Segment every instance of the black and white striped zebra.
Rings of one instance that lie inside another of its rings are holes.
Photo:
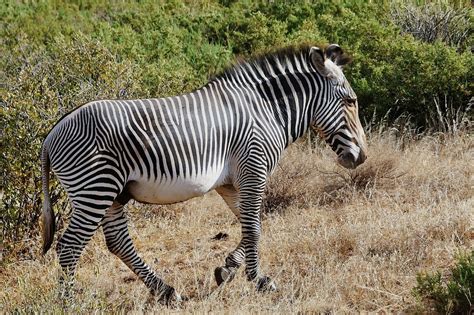
[[[258,290],[274,289],[273,281],[259,273],[258,245],[261,231],[260,208],[267,177],[272,172],[285,148],[312,128],[317,130],[337,154],[339,163],[352,169],[365,161],[365,136],[359,120],[357,98],[340,68],[347,60],[339,46],[330,44],[324,51],[316,47],[287,48],[236,64],[198,90],[184,95],[157,99],[119,100],[100,100],[83,105],[62,118],[47,135],[42,148],[42,167],[44,198],[43,222],[44,254],[51,247],[55,231],[54,217],[49,198],[49,170],[52,169],[65,189],[73,209],[71,221],[56,246],[60,264],[67,278],[73,280],[77,262],[82,251],[98,227],[102,225],[109,250],[116,255],[140,277],[152,293],[167,301],[172,298],[179,298],[176,292],[153,272],[137,254],[127,229],[127,219],[122,208],[131,199],[146,203],[165,204],[178,202],[202,195],[214,189],[220,194],[241,222],[242,238],[236,249],[229,254],[223,267],[216,268],[215,275],[218,284],[231,279],[239,266],[245,262],[247,279],[255,282]]]

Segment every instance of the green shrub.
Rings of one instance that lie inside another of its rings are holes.
[[[2,62],[3,75],[6,83],[1,92],[0,122],[1,132],[0,185],[3,195],[0,205],[0,212],[2,216],[2,235],[5,240],[19,240],[27,232],[36,226],[41,207],[41,184],[39,164],[39,154],[42,141],[51,127],[60,117],[77,106],[94,99],[128,97],[133,96],[136,90],[136,73],[134,68],[129,62],[117,62],[112,54],[99,43],[78,34],[70,41],[58,37],[50,51],[29,45],[26,38],[15,45]],[[52,191],[53,200],[61,200],[56,184]]]
[[[434,305],[438,313],[455,314],[466,314],[473,309],[474,303],[474,251],[470,251],[472,253],[459,256],[456,264],[451,270],[450,274],[444,276],[439,272],[431,274],[420,273],[417,277],[417,285],[413,291],[415,296]]]

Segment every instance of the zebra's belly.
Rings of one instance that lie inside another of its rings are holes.
[[[156,204],[169,204],[184,201],[194,197],[201,196],[219,186],[225,184],[225,179],[227,178],[226,167],[219,170],[211,170],[198,176],[186,178],[184,177],[180,177],[173,179],[168,179],[162,178],[155,181],[151,181],[144,179],[136,179],[128,185],[128,192],[132,197],[134,199],[140,202]]]

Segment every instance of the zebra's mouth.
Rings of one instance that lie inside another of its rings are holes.
[[[354,169],[356,168],[356,164],[355,163],[354,158],[348,158],[342,155],[337,158],[337,162],[342,166],[349,169]]]
[[[361,164],[366,160],[366,154],[362,151],[361,150],[357,158],[357,159],[350,153],[343,153],[338,156],[337,161],[340,165],[346,168],[350,169],[354,169]]]

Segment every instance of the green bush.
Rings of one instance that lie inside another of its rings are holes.
[[[81,35],[77,35],[70,41],[58,37],[49,51],[23,43],[12,47],[11,56],[20,56],[2,64],[3,74],[6,84],[2,89],[0,113],[1,133],[0,183],[3,193],[0,211],[2,215],[2,237],[11,240],[17,240],[25,233],[36,226],[41,207],[41,184],[39,164],[39,154],[42,141],[51,127],[60,117],[77,106],[93,99],[128,97],[133,96],[137,88],[135,67],[127,62],[117,62],[112,54],[98,42],[90,40]],[[59,195],[59,190],[55,187],[52,191],[53,200],[63,200]]]
[[[417,277],[417,285],[413,291],[414,295],[422,300],[434,305],[435,309],[440,313],[451,314],[467,314],[473,309],[474,303],[474,251],[470,251],[472,253],[459,256],[456,264],[451,270],[449,275],[444,276],[439,272],[432,274],[419,273]]]
[[[325,0],[314,3],[307,1],[284,1],[258,2],[246,0],[236,1],[176,1],[128,3],[86,1],[68,2],[47,1],[33,2],[4,1],[0,3],[0,133],[2,137],[0,157],[1,174],[0,183],[2,236],[5,240],[18,241],[35,231],[40,209],[39,151],[42,140],[54,123],[64,114],[80,104],[99,98],[160,97],[188,92],[204,84],[213,73],[221,71],[237,55],[246,56],[285,45],[305,42],[324,43],[338,43],[355,59],[345,72],[360,99],[363,118],[386,117],[393,120],[403,113],[411,117],[413,123],[420,128],[437,128],[427,123],[427,117],[437,117],[440,103],[454,113],[465,112],[474,87],[474,59],[471,51],[452,46],[444,42],[424,43],[406,33],[391,21],[390,5],[352,0],[341,2]],[[56,200],[63,200],[57,189],[52,189]],[[464,10],[472,15],[472,9],[466,1]]]

